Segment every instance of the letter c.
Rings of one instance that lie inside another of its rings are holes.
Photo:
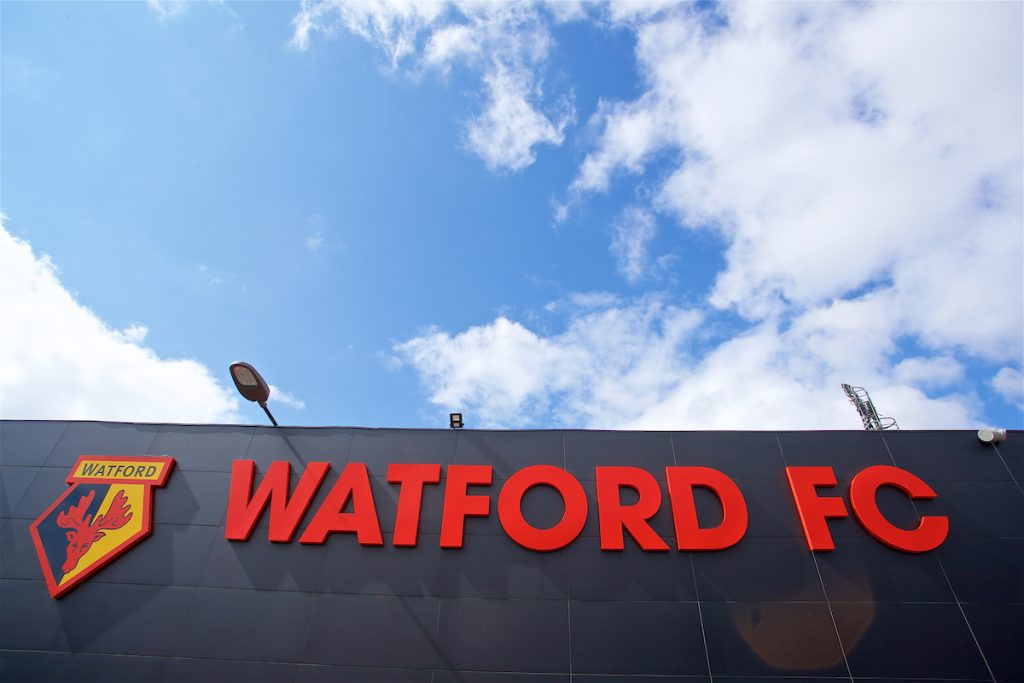
[[[946,516],[922,516],[918,528],[907,530],[893,525],[886,519],[877,506],[876,493],[881,486],[894,486],[915,500],[929,500],[937,497],[936,492],[922,480],[908,471],[892,466],[879,465],[866,468],[856,475],[850,484],[850,499],[855,516],[868,533],[883,543],[895,549],[910,553],[923,553],[934,549],[943,543],[948,534],[949,524]]]

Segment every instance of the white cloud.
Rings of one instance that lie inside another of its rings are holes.
[[[112,330],[61,285],[54,265],[47,256],[36,256],[27,242],[16,238],[0,225],[0,318],[4,321],[4,332],[0,336],[0,413],[4,418],[93,419],[167,422],[238,422],[237,399],[204,365],[189,359],[164,359],[141,344],[148,329],[136,323],[121,331]]]
[[[449,71],[454,61],[461,58],[476,57],[482,53],[482,48],[479,37],[473,29],[465,25],[448,25],[436,29],[430,36],[424,49],[423,59],[425,63],[440,70],[445,73]]]
[[[324,242],[323,234],[319,231],[316,232],[306,237],[304,243],[306,249],[310,251],[316,251],[320,249]]]
[[[654,238],[656,231],[656,223],[652,213],[639,207],[630,207],[623,211],[613,226],[614,234],[610,249],[616,257],[618,270],[630,283],[636,283],[646,275],[649,264],[648,243]]]
[[[671,123],[674,113],[662,110],[665,105],[649,94],[632,103],[612,103],[601,101],[590,125],[601,128],[600,146],[585,158],[570,188],[571,192],[603,191],[608,189],[612,172],[616,170],[622,170],[634,175],[642,173],[645,164],[656,149],[671,142]]]
[[[570,294],[568,298],[570,303],[581,308],[611,308],[619,302],[618,296],[611,292],[599,291],[593,291],[591,292],[577,292]]]
[[[308,48],[312,34],[318,32],[331,37],[339,28],[344,28],[375,44],[388,53],[393,66],[397,66],[401,60],[416,51],[419,33],[439,19],[446,10],[445,4],[431,0],[406,0],[388,3],[369,0],[351,2],[302,0],[299,13],[293,18],[293,33],[291,44],[295,47],[303,50]]]
[[[653,429],[859,429],[860,421],[839,387],[844,382],[868,386],[881,413],[895,417],[904,428],[947,428],[975,426],[978,401],[974,396],[951,393],[935,396],[924,391],[944,369],[941,362],[927,366],[931,373],[920,383],[899,376],[889,360],[899,331],[879,316],[886,303],[873,297],[835,304],[797,318],[786,330],[765,322],[715,345],[710,324],[698,311],[676,309],[651,296],[599,309],[579,309],[570,315],[566,331],[545,337],[505,318],[452,335],[436,329],[395,347],[398,357],[415,368],[430,392],[429,401],[444,408],[463,408],[480,425],[516,427],[548,422],[573,427]]]
[[[132,324],[127,327],[114,333],[121,341],[132,344],[140,344],[148,334],[148,327],[137,324]]]
[[[679,309],[657,296],[548,309],[569,311],[563,333],[543,334],[505,317],[452,334],[436,329],[394,347],[397,357],[417,370],[433,403],[478,414],[473,423],[519,426],[546,419],[573,426],[667,428],[859,428],[858,418],[838,387],[843,381],[868,387],[879,409],[909,428],[976,426],[983,401],[961,387],[967,360],[1019,365],[1024,353],[1024,205],[1022,7],[1019,3],[738,3],[713,6],[652,2],[568,8],[565,16],[634,31],[641,92],[631,101],[602,100],[589,123],[592,142],[554,216],[559,222],[589,196],[638,177],[649,206],[632,206],[616,227],[612,247],[621,273],[633,283],[663,258],[649,254],[655,213],[674,219],[685,229],[714,231],[725,244],[725,263],[698,309]],[[469,146],[494,168],[516,169],[533,162],[537,143],[561,144],[565,127],[542,110],[541,77],[553,40],[546,24],[562,20],[532,4],[436,5],[432,14],[376,6],[360,15],[401,14],[403,23],[378,18],[351,26],[327,9],[312,26],[344,26],[379,43],[395,65],[403,61],[444,74],[456,61],[480,69],[487,93],[483,112],[468,128],[487,120],[494,103],[507,96],[510,123],[489,125]],[[525,132],[522,146],[500,141],[514,139],[517,125]],[[993,387],[1011,386],[1005,372]]]
[[[492,171],[519,171],[535,162],[537,145],[562,145],[566,128],[575,121],[575,110],[566,95],[545,108],[541,77],[552,43],[547,21],[570,21],[584,16],[578,5],[552,6],[547,11],[532,3],[441,2],[412,0],[391,3],[332,0],[314,2],[303,0],[298,14],[294,18],[291,44],[299,50],[307,50],[315,32],[330,36],[342,28],[369,41],[387,56],[391,70],[405,69],[413,78],[431,70],[445,77],[455,64],[464,64],[479,73],[484,94],[482,110],[467,123],[464,138],[466,147],[479,156]]]
[[[534,147],[542,143],[560,145],[564,139],[564,129],[572,120],[573,114],[570,108],[563,112],[557,123],[551,121],[531,104],[540,97],[539,88],[530,81],[530,73],[525,70],[512,70],[499,66],[483,76],[488,95],[485,111],[469,123],[466,135],[467,147],[481,157],[491,170],[520,170],[532,164],[536,159]]]
[[[1010,367],[1003,367],[997,373],[990,382],[993,389],[1008,402],[1012,403],[1024,410],[1024,374],[1018,369]]]
[[[188,5],[185,0],[147,0],[147,4],[160,20],[162,21],[182,15],[187,11]]]
[[[306,221],[310,231],[304,239],[303,244],[308,251],[314,252],[318,251],[325,246],[342,246],[340,245],[327,245],[325,239],[323,230],[324,220],[322,215],[318,213],[314,213],[309,216]]]
[[[677,388],[626,425],[677,427],[856,427],[855,417],[836,388],[843,381],[868,386],[879,407],[908,427],[970,426],[981,407],[976,395],[940,391],[964,378],[960,357],[1021,362],[1024,307],[1022,199],[1021,5],[1003,4],[845,4],[743,3],[718,7],[725,21],[713,21],[692,6],[611,5],[612,20],[636,30],[638,65],[646,87],[633,102],[602,102],[590,123],[598,141],[580,165],[565,202],[556,208],[556,220],[591,194],[636,175],[655,183],[652,208],[676,218],[685,229],[714,229],[727,243],[725,268],[717,275],[708,302],[713,308],[739,311],[747,324],[676,376]],[[907,337],[923,349],[916,358],[901,359],[900,348]],[[670,159],[668,175],[650,173],[653,159]]]
[[[199,263],[197,268],[204,281],[210,285],[214,286],[221,285],[224,281],[225,275],[221,272],[203,263]]]
[[[1022,88],[1022,5],[1009,3],[855,4],[738,3],[718,7],[726,21],[715,22],[691,6],[611,6],[612,19],[637,31],[637,60],[646,88],[631,102],[602,102],[590,125],[599,131],[597,146],[587,154],[570,189],[566,207],[628,175],[647,173],[651,159],[670,151],[679,160],[656,188],[655,207],[691,229],[714,229],[727,240],[726,267],[718,275],[709,300],[715,307],[734,308],[753,322],[829,304],[832,299],[875,288],[888,291],[888,314],[932,349],[958,348],[989,359],[1020,359],[1024,310],[1022,269]]]
[[[291,394],[279,388],[274,385],[270,385],[270,398],[268,399],[270,403],[279,404],[283,406],[297,410],[301,410],[305,408],[305,402]]]
[[[930,387],[940,387],[947,386],[963,378],[964,370],[962,366],[955,358],[948,356],[937,356],[932,358],[924,357],[914,357],[905,359],[894,366],[893,371],[894,376],[898,381]]]
[[[637,410],[658,400],[674,381],[673,377],[686,351],[678,347],[700,323],[699,313],[668,306],[656,297],[648,297],[629,306],[615,306],[597,310],[579,309],[564,333],[545,338],[504,317],[452,336],[438,329],[394,347],[399,359],[414,366],[431,392],[430,400],[439,406],[471,410],[477,425],[522,426],[541,420],[567,424],[608,424],[637,414]]]

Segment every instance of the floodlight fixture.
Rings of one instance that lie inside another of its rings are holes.
[[[984,428],[977,431],[977,437],[981,442],[989,444],[1001,443],[1005,441],[1007,437],[1007,429]]]
[[[253,402],[257,402],[264,411],[274,426],[278,427],[278,423],[266,405],[270,395],[270,387],[255,368],[250,364],[239,360],[230,365],[230,372],[236,388],[242,397]]]
[[[460,429],[464,427],[462,413],[450,413],[450,428],[455,429]]]
[[[842,388],[847,397],[855,407],[861,419],[865,430],[877,431],[900,428],[894,418],[879,415],[866,389],[862,387],[856,387],[843,383]]]

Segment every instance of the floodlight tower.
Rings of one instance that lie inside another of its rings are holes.
[[[856,409],[866,430],[877,431],[899,428],[895,418],[882,416],[879,415],[866,389],[862,387],[855,387],[845,383],[841,385],[844,392]]]

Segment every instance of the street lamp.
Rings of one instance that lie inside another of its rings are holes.
[[[278,423],[268,408],[266,403],[270,395],[270,387],[254,367],[246,362],[236,361],[230,365],[230,372],[237,390],[247,400],[257,402],[267,415],[276,428]]]

